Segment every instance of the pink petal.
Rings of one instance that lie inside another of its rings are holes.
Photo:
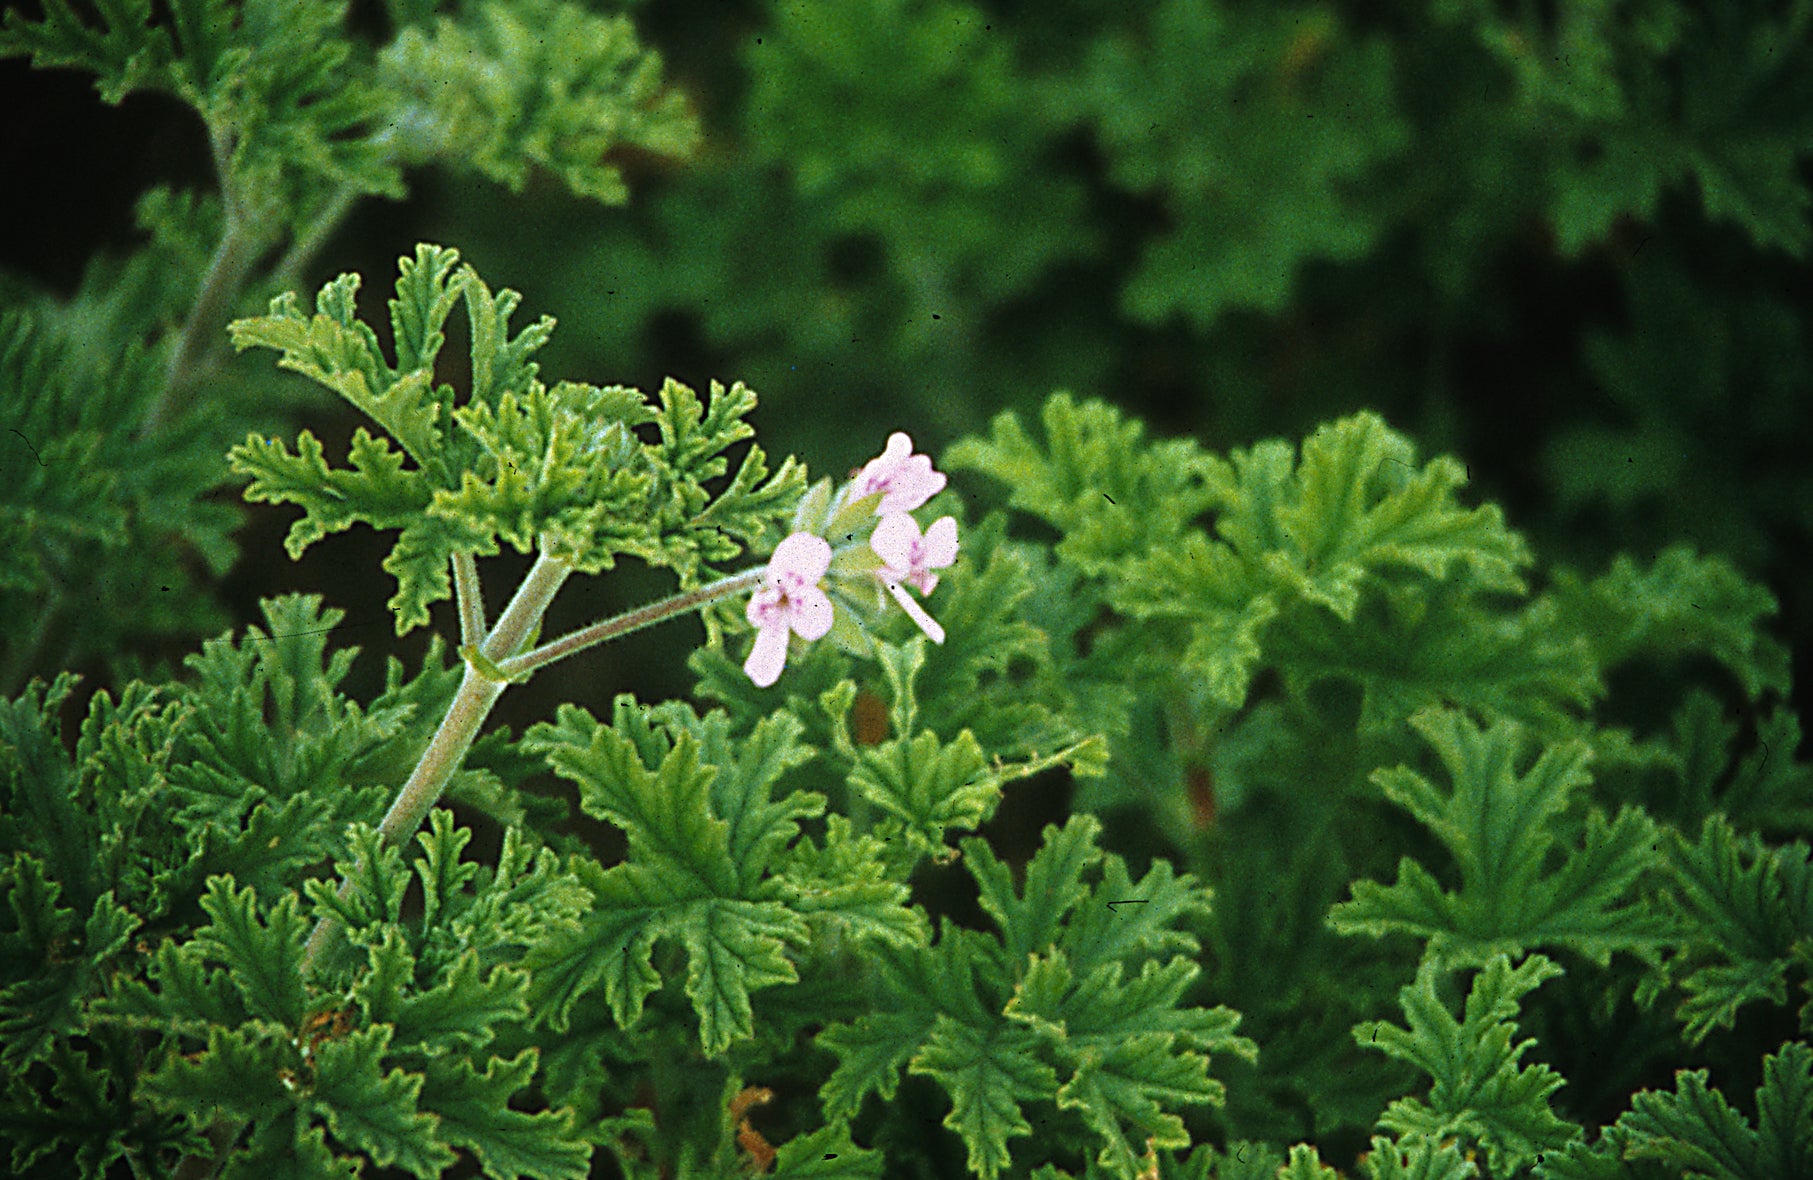
[[[913,444],[909,435],[899,430],[891,433],[882,455],[873,462],[895,465],[905,462],[912,454]]]
[[[772,580],[783,574],[794,574],[809,584],[816,584],[828,570],[832,553],[830,545],[822,538],[810,533],[801,532],[790,535],[777,545],[767,567],[767,575]]]
[[[884,515],[871,535],[870,544],[872,550],[891,568],[905,572],[911,567],[913,546],[920,538],[919,526],[913,518],[903,513]]]
[[[954,563],[958,552],[958,540],[957,525],[953,517],[945,516],[933,523],[925,532],[923,549],[926,566],[930,568],[944,568]]]
[[[746,606],[746,619],[759,630],[764,630],[777,626],[784,626],[785,609],[783,605],[784,596],[780,588],[770,585],[757,589]]]
[[[912,454],[912,438],[903,432],[893,432],[883,454],[864,466],[853,481],[852,494],[858,498],[878,492],[884,493],[878,512],[884,515],[915,510],[947,485],[947,477],[935,470],[929,456]]]
[[[764,688],[771,686],[777,681],[785,662],[788,644],[788,632],[785,626],[766,627],[758,631],[755,643],[743,667],[756,686]]]
[[[831,630],[834,619],[833,603],[823,591],[814,586],[800,591],[791,598],[788,613],[788,623],[794,631],[806,640],[816,640],[822,638]]]
[[[908,512],[918,508],[947,485],[946,475],[934,470],[928,457],[916,456],[914,460],[901,467],[889,484],[889,491],[879,509],[891,512]]]

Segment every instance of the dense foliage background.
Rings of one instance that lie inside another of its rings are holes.
[[[639,385],[738,377],[761,392],[773,452],[813,455],[825,471],[851,466],[900,423],[937,446],[1060,388],[1108,398],[1170,431],[1231,447],[1369,406],[1434,449],[1463,455],[1482,494],[1505,503],[1545,551],[1589,565],[1683,541],[1729,556],[1776,587],[1797,652],[1813,625],[1813,581],[1795,574],[1809,541],[1807,322],[1813,306],[1806,158],[1813,132],[1807,5],[1748,1],[1708,7],[1660,0],[1543,6],[1478,2],[1234,5],[1191,0],[1126,7],[854,1],[832,5],[728,3],[627,6],[702,124],[691,158],[615,152],[638,196],[628,207],[599,207],[540,171],[513,194],[480,177],[421,171],[406,202],[364,202],[312,265],[314,279],[349,269],[380,275],[417,239],[457,242],[484,274],[562,321],[549,366]],[[69,293],[93,250],[132,244],[131,207],[148,182],[208,187],[207,144],[191,113],[154,94],[103,107],[82,75],[1,61],[9,97],[4,153],[17,212],[5,229],[12,279]],[[230,575],[238,611],[296,575],[276,564]],[[353,6],[353,25],[382,37],[386,19],[376,6]],[[346,413],[316,401],[304,414]]]
[[[1076,545],[1027,609],[1044,627],[1116,641],[1115,622],[1139,616],[1117,552],[1079,559],[1081,523],[1034,486],[1065,423],[1126,443],[1148,490],[1200,458],[1148,442],[1181,435],[1218,454],[1371,410],[1428,455],[1456,456],[1472,503],[1495,502],[1541,560],[1530,589],[1551,593],[1608,678],[1602,725],[1630,727],[1628,759],[1610,758],[1602,805],[1639,803],[1686,834],[1704,865],[1729,855],[1714,810],[1779,845],[1813,832],[1797,742],[1813,646],[1813,268],[1813,2],[1394,0],[1346,3],[680,0],[574,6],[628,19],[662,65],[622,87],[634,117],[566,155],[559,126],[525,121],[521,141],[451,140],[416,159],[359,158],[346,125],[276,145],[233,200],[307,204],[321,175],[349,184],[347,206],[317,242],[301,216],[248,249],[247,280],[217,324],[349,270],[368,276],[360,308],[376,318],[396,259],[422,240],[454,243],[485,279],[561,325],[539,358],[547,374],[638,386],[740,380],[759,391],[762,446],[840,476],[902,427],[931,455],[954,451],[955,490],[976,512],[1019,494],[1013,535]],[[427,635],[392,638],[384,538],[361,529],[325,539],[295,563],[278,556],[289,512],[244,505],[220,456],[247,433],[310,430],[340,448],[360,419],[351,408],[274,371],[268,356],[228,357],[222,333],[191,385],[198,414],[179,448],[139,451],[130,395],[85,400],[78,420],[25,418],[0,441],[1,610],[0,695],[74,667],[92,688],[170,672],[203,636],[262,619],[260,599],[302,589],[345,611],[334,639],[419,662]],[[1385,1091],[1352,1079],[1351,1021],[1416,976],[1416,961],[1323,928],[1352,878],[1393,869],[1329,851],[1357,830],[1438,856],[1441,844],[1380,802],[1359,830],[1224,793],[1266,746],[1217,747],[1218,706],[1174,685],[1152,710],[1093,702],[1129,728],[1124,750],[1166,749],[1140,771],[1152,794],[1053,775],[1007,801],[986,832],[1016,862],[1073,808],[1115,816],[1102,842],[1139,863],[1166,857],[1216,884],[1218,921],[1205,936],[1211,999],[1243,1011],[1259,1064],[1216,1058],[1230,1095],[1213,1128],[1228,1140],[1318,1141],[1331,1162],[1361,1152]],[[218,148],[187,105],[161,94],[99,102],[91,75],[0,59],[0,167],[13,208],[0,227],[0,295],[33,311],[77,360],[51,376],[130,391],[164,370],[159,344],[189,319],[221,218]],[[1604,980],[1587,972],[1547,984],[1522,1030],[1563,1077],[1567,1117],[1599,1127],[1689,1061],[1745,1101],[1798,1018],[1777,979],[1771,1003],[1676,1028],[1656,1010],[1594,1006]],[[519,731],[573,700],[604,716],[621,690],[653,701],[692,692],[702,628],[688,621],[599,650],[508,695],[498,716]],[[514,6],[392,2],[347,10],[354,62],[433,13],[510,13]],[[563,33],[524,22],[552,5],[528,0],[483,35],[521,69],[559,75]],[[658,575],[629,571],[563,597],[555,621],[574,624],[666,589]],[[1680,763],[1717,762],[1667,805],[1644,786],[1642,744],[1667,732]],[[381,85],[485,84],[457,73],[461,45],[388,57]],[[1681,594],[1716,620],[1662,612],[1686,659],[1618,614],[1618,585],[1631,603]],[[1518,739],[1423,726],[1440,762]],[[1341,733],[1375,704],[1338,695],[1293,700]],[[1722,794],[1773,756],[1783,774],[1748,813]],[[1677,553],[1684,544],[1769,589],[1780,613]],[[384,692],[386,669],[367,655],[339,686],[360,701]],[[1544,959],[1492,976],[1503,1000],[1543,983]],[[1387,796],[1442,831],[1428,793],[1398,780]],[[1339,933],[1399,933],[1372,896]],[[1054,390],[1112,404],[1039,423]],[[925,887],[961,912],[974,887],[934,872]],[[332,84],[338,63],[298,64],[297,90]],[[38,388],[9,335],[12,389]],[[1101,618],[1053,622],[1076,600],[1101,606]],[[1030,444],[995,421],[1006,410],[1038,436]],[[1129,628],[1128,650],[1176,638]]]

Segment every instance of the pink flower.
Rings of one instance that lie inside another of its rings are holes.
[[[931,459],[923,454],[913,454],[911,437],[903,432],[893,432],[883,454],[865,465],[852,481],[849,496],[852,501],[879,492],[884,494],[876,514],[884,516],[914,511],[946,486],[946,475],[934,470]]]
[[[954,563],[958,550],[957,526],[953,516],[942,517],[921,534],[918,522],[904,513],[885,515],[873,532],[870,546],[885,564],[876,573],[889,593],[929,638],[941,645],[946,633],[904,589],[910,584],[923,595],[929,595],[940,580],[933,570],[947,567]]]
[[[766,688],[776,682],[785,662],[790,632],[812,641],[826,636],[833,624],[833,605],[818,584],[828,570],[832,554],[827,541],[809,533],[793,533],[777,546],[765,570],[764,585],[753,594],[745,613],[757,630],[756,642],[743,668],[757,686]]]

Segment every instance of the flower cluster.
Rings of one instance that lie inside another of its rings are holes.
[[[910,436],[896,431],[880,456],[866,464],[833,500],[828,485],[808,496],[795,523],[796,530],[777,546],[745,611],[758,636],[743,669],[757,686],[767,687],[779,679],[792,634],[809,641],[827,636],[836,622],[836,610],[823,584],[836,563],[843,567],[842,581],[866,582],[885,591],[934,642],[943,643],[945,631],[906,590],[929,596],[940,579],[934,571],[952,566],[958,553],[957,521],[946,515],[924,530],[910,514],[946,486],[946,475],[935,470],[929,457],[913,453]],[[822,533],[854,541],[856,523],[875,521],[865,547],[855,542],[836,550]]]
[[[757,630],[757,639],[743,668],[757,685],[765,687],[775,683],[784,664],[791,632],[809,641],[823,638],[834,622],[834,607],[819,584],[827,572],[833,555],[830,545],[821,537],[802,532],[789,535],[774,551],[765,573],[763,586],[752,596],[745,613]]]

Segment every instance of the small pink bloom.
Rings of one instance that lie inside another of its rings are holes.
[[[946,516],[933,523],[922,535],[918,524],[911,516],[901,513],[886,515],[875,529],[870,542],[871,547],[885,564],[876,574],[893,598],[934,643],[943,643],[945,632],[904,589],[909,584],[923,595],[929,595],[940,580],[933,570],[949,567],[955,560],[958,550],[957,526],[953,517]]]
[[[922,454],[912,454],[912,438],[903,432],[893,432],[883,454],[865,465],[853,480],[849,494],[852,500],[879,492],[884,496],[876,511],[878,515],[886,516],[915,510],[946,486],[947,477],[933,469],[931,458]]]
[[[834,606],[818,584],[830,566],[831,548],[823,538],[807,533],[794,533],[778,544],[765,570],[764,585],[753,594],[745,614],[758,631],[755,644],[743,668],[757,686],[768,687],[777,680],[785,662],[790,633],[796,633],[806,640],[820,639],[831,630]]]

